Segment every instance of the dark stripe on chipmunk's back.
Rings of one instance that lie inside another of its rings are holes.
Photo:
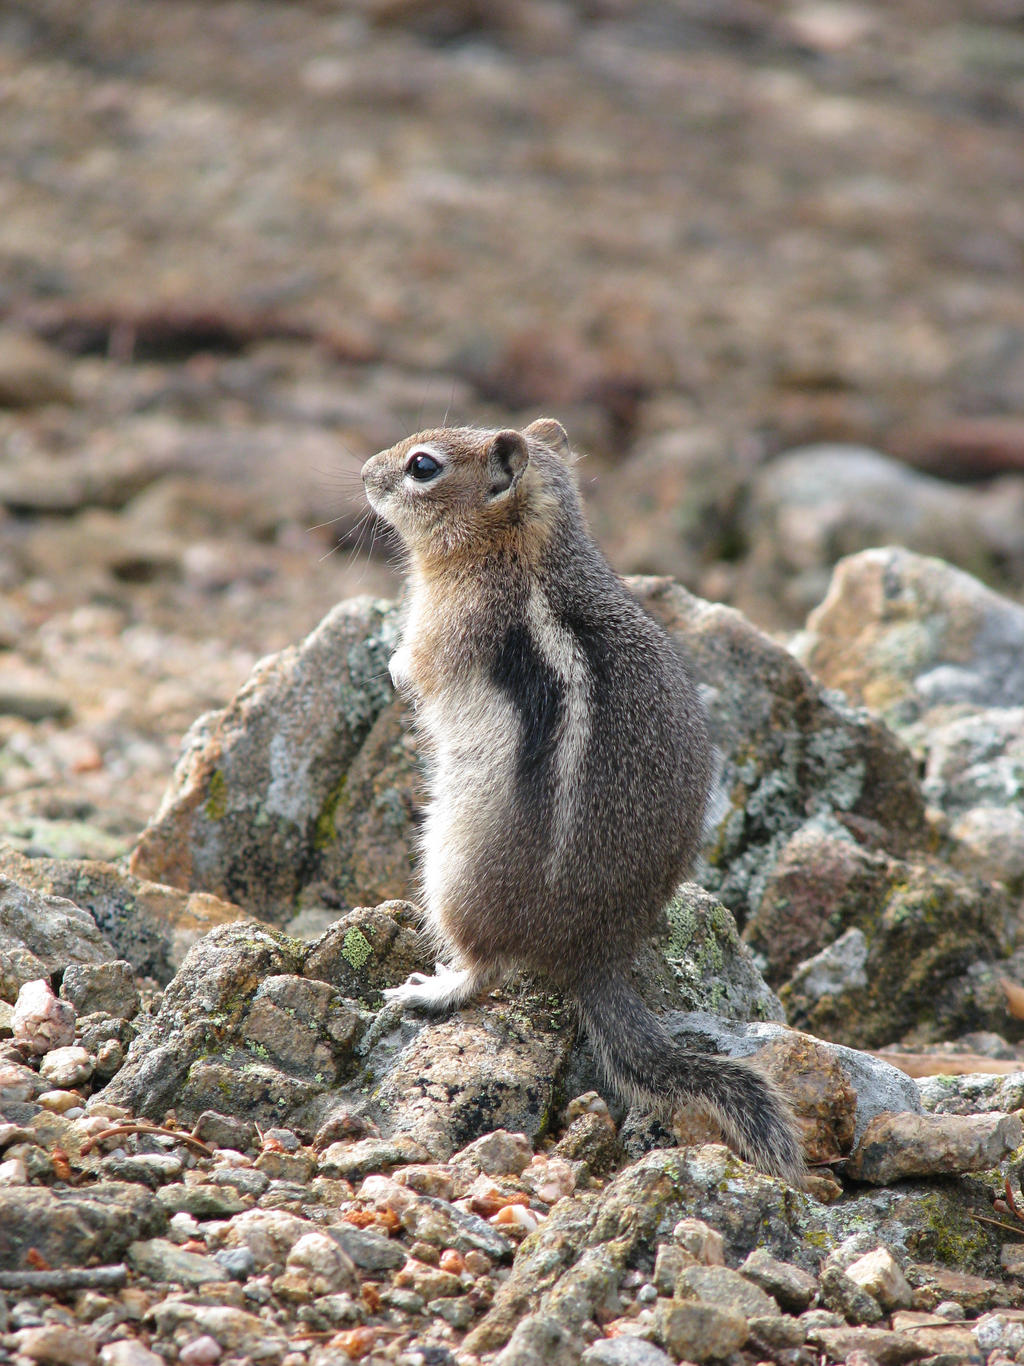
[[[605,629],[595,621],[568,607],[557,613],[556,619],[559,625],[573,636],[583,653],[594,687],[595,702],[599,704],[603,695],[603,686],[612,684],[611,649]]]
[[[519,717],[521,730],[516,772],[518,785],[529,800],[542,800],[549,780],[556,749],[558,729],[564,703],[564,686],[560,677],[542,657],[528,630],[520,623],[508,628],[499,647],[491,669],[492,680],[513,704]]]

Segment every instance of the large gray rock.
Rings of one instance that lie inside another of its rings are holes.
[[[130,864],[135,874],[180,887],[210,891],[275,922],[290,918],[299,890],[321,875],[325,858],[337,836],[335,820],[346,791],[349,770],[382,711],[394,702],[387,666],[395,642],[396,618],[392,606],[354,598],[335,607],[305,641],[261,662],[227,709],[199,717],[186,738],[184,751],[158,813],[140,839]]]
[[[64,897],[44,893],[19,884],[0,874],[0,999],[13,1003],[24,983],[50,976],[71,964],[97,964],[114,960],[117,955],[112,945],[103,937],[89,912]]]
[[[640,600],[684,645],[706,697],[713,738],[720,751],[723,810],[694,876],[724,902],[742,923],[760,899],[761,891],[789,837],[811,816],[831,817],[851,831],[855,838],[879,842],[896,853],[915,846],[924,836],[923,806],[912,755],[892,733],[864,711],[855,711],[839,697],[822,689],[786,650],[731,609],[701,601],[670,581],[647,579],[631,583]]]

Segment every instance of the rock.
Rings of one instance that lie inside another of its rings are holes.
[[[869,1124],[847,1166],[850,1177],[877,1185],[886,1185],[905,1177],[982,1170],[993,1167],[1024,1140],[1024,1128],[1018,1115],[917,1115],[903,1113],[879,1115]]]
[[[318,1167],[324,1176],[355,1180],[370,1173],[378,1173],[388,1168],[416,1162],[428,1162],[430,1155],[427,1149],[403,1132],[392,1139],[367,1139],[353,1143],[341,1142],[330,1145],[321,1156]]]
[[[807,629],[795,647],[799,659],[827,686],[840,689],[853,701],[870,707],[897,728],[907,728],[935,707],[965,704],[973,708],[1015,708],[1024,694],[1024,607],[994,593],[974,578],[953,566],[892,546],[855,555],[838,563],[826,598],[808,620]]]
[[[0,330],[0,408],[33,408],[53,403],[66,404],[73,402],[73,393],[67,360],[55,349],[47,345],[30,333],[5,327]],[[5,497],[0,485],[0,500],[10,506],[24,510],[9,486]]]
[[[320,1231],[304,1234],[290,1249],[286,1262],[285,1275],[295,1278],[311,1296],[322,1296],[343,1292],[359,1294],[359,1283],[353,1262],[335,1239]]]
[[[942,1075],[920,1078],[916,1084],[925,1111],[943,1114],[974,1115],[994,1112],[1007,1113],[1024,1109],[1024,1069],[1006,1075],[974,1074],[959,1076]]]
[[[658,1335],[674,1358],[700,1362],[727,1357],[741,1348],[747,1339],[749,1332],[745,1319],[737,1313],[703,1302],[678,1302],[673,1300],[659,1305],[657,1324]]]
[[[258,1271],[276,1274],[283,1270],[288,1254],[298,1241],[307,1234],[320,1231],[311,1222],[282,1210],[251,1209],[235,1215],[218,1231],[213,1241],[215,1246],[228,1250],[247,1248],[251,1253]]]
[[[71,964],[96,964],[108,961],[115,956],[111,946],[100,932],[88,911],[61,896],[48,895],[8,877],[0,870],[0,997],[11,1002],[27,982],[50,976]]]
[[[912,848],[924,837],[924,811],[911,755],[891,733],[864,712],[854,712],[833,694],[826,694],[789,653],[732,610],[703,602],[665,580],[638,580],[631,584],[641,601],[684,645],[710,709],[712,736],[721,754],[725,808],[694,876],[724,902],[742,923],[758,904],[763,887],[788,839],[812,817],[827,818],[865,838],[876,838],[897,855]]]
[[[443,1023],[426,1025],[394,1061],[373,1097],[373,1108],[383,1133],[409,1132],[435,1157],[443,1160],[483,1131],[506,1128],[533,1138],[544,1130],[554,1104],[555,1088],[567,1063],[573,1038],[561,1005],[536,995],[522,1002],[512,1000],[502,1008],[492,999],[485,1007],[468,1008]]]
[[[102,950],[87,958],[70,955],[52,971],[70,962],[108,962],[119,957],[131,963],[136,973],[166,984],[181,964],[190,946],[213,927],[245,918],[241,909],[205,892],[190,893],[135,877],[116,865],[93,860],[30,858],[0,846],[0,873],[33,892],[55,892],[71,898],[75,905],[91,916],[102,935]]]
[[[736,516],[750,468],[735,446],[708,429],[676,428],[640,442],[628,457],[596,482],[596,489],[588,490],[588,513],[600,544],[620,572],[628,574],[669,575],[695,590],[707,566],[730,557],[738,530]]]
[[[49,720],[67,721],[71,714],[71,706],[66,693],[54,685],[53,681],[43,673],[25,666],[15,666],[5,663],[0,669],[0,717],[7,716],[20,718],[31,723]]]
[[[116,1261],[133,1241],[161,1234],[166,1227],[166,1214],[151,1192],[136,1184],[103,1182],[79,1189],[69,1188],[50,1189],[37,1186],[0,1189],[0,1269],[24,1269],[32,1267],[31,1248],[51,1266],[82,1266],[97,1261]]]
[[[379,1003],[382,988],[402,981],[413,971],[431,969],[419,932],[420,916],[410,902],[388,901],[377,907],[357,907],[337,920],[310,945],[304,960],[304,973],[329,983],[345,996]]]
[[[360,1229],[345,1223],[331,1225],[327,1231],[356,1266],[371,1272],[377,1272],[392,1269],[403,1264],[406,1256],[405,1251],[397,1244],[370,1229]]]
[[[1000,500],[993,492],[957,486],[915,471],[875,451],[859,446],[819,445],[793,450],[765,464],[754,478],[744,509],[744,531],[752,550],[742,568],[747,604],[771,612],[773,602],[783,604],[790,621],[799,621],[824,597],[835,560],[877,546],[905,546],[910,551],[976,567],[985,578],[1003,579],[1003,565],[1024,553],[1017,502],[1005,492]]]
[[[295,971],[301,964],[302,946],[265,927],[249,923],[223,926],[193,946],[175,978],[165,991],[161,1009],[131,1046],[124,1066],[103,1091],[104,1099],[127,1106],[133,1113],[160,1118],[171,1104],[192,1119],[234,1095],[243,1114],[246,1103],[269,1124],[281,1117],[281,1098],[292,1105],[301,1104],[324,1086],[261,1063],[258,1053],[236,1051],[244,1035],[244,1024],[264,979]]]
[[[18,1103],[34,1100],[47,1089],[47,1084],[34,1069],[12,1062],[0,1062],[0,1105],[8,1106],[12,1103]]]
[[[643,949],[637,959],[634,974],[646,1002],[657,1010],[707,1011],[728,1020],[784,1020],[783,1008],[772,990],[767,986],[747,946],[740,939],[733,915],[720,901],[693,882],[680,885],[665,911],[668,935]]]
[[[874,1116],[890,1111],[921,1111],[920,1095],[912,1079],[881,1059],[837,1044],[826,1043],[769,1022],[744,1024],[723,1021],[703,1012],[667,1015],[665,1022],[673,1037],[688,1047],[756,1060],[793,1097],[807,1141],[814,1151],[856,1142]]]
[[[874,1298],[885,1312],[910,1308],[913,1300],[913,1294],[900,1266],[887,1248],[879,1246],[845,1267],[846,1276]]]
[[[97,1347],[91,1337],[81,1330],[57,1324],[48,1324],[42,1327],[28,1327],[15,1335],[16,1349],[20,1355],[43,1366],[93,1366],[97,1359]]]
[[[851,1362],[855,1360],[854,1353],[862,1353],[862,1361],[878,1362],[878,1366],[898,1366],[931,1354],[929,1350],[920,1346],[910,1337],[881,1328],[863,1327],[826,1328],[808,1336],[810,1340],[833,1360],[839,1362]]]
[[[498,1288],[492,1308],[466,1339],[466,1349],[481,1354],[505,1343],[525,1315],[543,1319],[565,1305],[567,1317],[561,1321],[570,1333],[577,1331],[620,1282],[623,1267],[638,1254],[651,1256],[662,1231],[696,1212],[722,1236],[729,1259],[741,1258],[759,1244],[786,1258],[804,1246],[792,1227],[801,1217],[796,1211],[812,1209],[808,1196],[788,1191],[785,1203],[779,1200],[779,1184],[743,1164],[723,1147],[711,1145],[698,1149],[652,1151],[619,1173],[598,1195],[563,1202],[553,1208],[546,1222],[520,1247],[509,1278]]]
[[[739,1269],[741,1274],[765,1291],[788,1313],[798,1314],[807,1309],[817,1294],[818,1286],[815,1278],[795,1265],[775,1259],[762,1248],[755,1248],[742,1263]]]
[[[243,1153],[254,1145],[256,1135],[255,1126],[249,1121],[210,1110],[200,1114],[193,1128],[194,1136],[216,1148],[227,1148]]]
[[[607,1113],[584,1113],[575,1118],[558,1141],[552,1151],[556,1155],[570,1162],[584,1162],[590,1174],[600,1176],[618,1167],[621,1163],[624,1155],[613,1120]]]
[[[962,873],[1002,883],[1010,894],[1019,895],[1024,889],[1024,810],[981,805],[970,809],[954,820],[950,828],[949,863]]]
[[[534,1156],[532,1146],[523,1133],[512,1133],[504,1129],[498,1129],[473,1141],[452,1156],[450,1164],[455,1169],[464,1169],[470,1173],[482,1173],[491,1176],[519,1175],[530,1164]]]
[[[671,1366],[672,1359],[658,1347],[642,1338],[624,1335],[615,1338],[598,1340],[590,1345],[581,1356],[581,1366]]]
[[[819,1291],[821,1304],[844,1318],[850,1324],[874,1324],[884,1317],[879,1302],[859,1284],[847,1275],[840,1265],[826,1264],[821,1273],[819,1283]]]
[[[778,1314],[778,1305],[770,1295],[739,1273],[725,1266],[698,1265],[683,1268],[677,1279],[674,1296],[678,1300],[695,1299],[713,1304],[745,1320],[756,1317]]]
[[[689,1253],[697,1262],[707,1266],[724,1266],[724,1253],[722,1236],[701,1219],[686,1218],[679,1221],[672,1230],[673,1242],[681,1249]]]
[[[505,1237],[485,1220],[446,1202],[421,1195],[413,1201],[402,1212],[402,1224],[414,1240],[444,1248],[451,1247],[462,1253],[480,1251],[493,1260],[502,1261],[510,1257],[513,1249]]]
[[[93,1073],[95,1064],[93,1059],[85,1048],[75,1045],[52,1049],[45,1054],[41,1060],[39,1070],[42,1077],[56,1088],[67,1089],[82,1085],[90,1079]]]
[[[127,1250],[127,1259],[137,1272],[157,1282],[195,1286],[224,1281],[225,1271],[213,1258],[189,1252],[164,1239],[157,1238],[132,1243]]]
[[[15,1041],[34,1054],[43,1054],[55,1048],[62,1048],[73,1043],[75,1032],[75,1012],[70,1003],[58,1000],[46,980],[26,982],[19,991],[12,1018],[12,1030]]]
[[[972,708],[971,713],[943,719],[941,712],[935,711],[925,737],[926,761],[923,788],[926,797],[952,817],[961,817],[976,808],[1012,811],[1024,817],[1024,706]]]
[[[139,1010],[139,995],[131,964],[124,960],[93,965],[69,965],[63,974],[60,995],[73,1004],[79,1016],[101,1012],[124,1019],[132,1019]]]
[[[287,1348],[287,1339],[271,1324],[256,1315],[228,1305],[191,1304],[170,1298],[152,1307],[150,1315],[161,1338],[168,1340],[179,1350],[200,1334],[209,1334],[225,1351],[249,1357],[255,1363],[279,1363]]]
[[[101,1366],[164,1366],[164,1359],[151,1351],[135,1338],[122,1338],[106,1344],[100,1350],[100,1358]]]
[[[289,919],[299,890],[319,876],[324,852],[335,840],[334,821],[351,766],[380,712],[393,703],[387,665],[396,635],[394,610],[364,599],[340,603],[305,641],[261,662],[228,709],[200,717],[186,738],[185,748],[159,812],[141,838],[130,863],[134,874],[193,890],[204,890],[245,906],[251,912],[280,920]]]
[[[874,1047],[911,1034],[922,1042],[943,1039],[974,1029],[999,1028],[1005,1021],[1005,1006],[974,966],[1010,952],[1011,942],[1007,905],[994,889],[925,860],[910,862],[858,847],[847,834],[812,822],[796,833],[781,850],[746,932],[752,944],[770,956],[769,979],[779,986],[792,1025],[858,1048]],[[797,965],[797,934],[802,931],[812,955]]]

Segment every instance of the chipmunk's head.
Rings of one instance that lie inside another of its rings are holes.
[[[576,490],[569,468],[572,456],[566,431],[553,419],[539,419],[521,431],[510,429],[442,428],[417,434],[372,457],[361,469],[369,504],[395,529],[413,554],[437,559],[459,554],[486,553],[511,540],[543,533],[564,498],[558,486]]]

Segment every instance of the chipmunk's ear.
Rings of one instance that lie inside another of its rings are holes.
[[[505,494],[514,486],[529,460],[529,450],[523,435],[510,429],[498,432],[493,438],[487,452],[487,468],[490,482],[488,492],[489,498],[493,500]]]
[[[542,443],[569,464],[574,460],[567,432],[559,422],[550,418],[539,418],[525,428],[524,434]]]

